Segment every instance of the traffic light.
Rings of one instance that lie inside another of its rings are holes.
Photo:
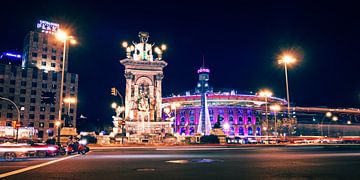
[[[117,91],[115,87],[111,88],[111,95],[116,96],[117,92],[116,94]]]
[[[42,91],[41,99],[41,103],[46,104],[55,104],[56,99],[55,96],[56,93],[54,92],[48,92]]]

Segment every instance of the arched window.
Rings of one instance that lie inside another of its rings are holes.
[[[248,135],[251,136],[253,135],[253,131],[252,127],[248,127]]]
[[[261,120],[259,116],[257,116],[256,119],[256,123],[259,124],[261,123]]]
[[[229,119],[230,124],[234,123],[233,122],[233,116],[230,116]]]
[[[180,121],[181,121],[180,123],[183,127],[185,124],[185,117],[181,117]]]
[[[256,135],[259,136],[261,135],[261,131],[260,127],[257,127],[256,130]]]
[[[250,117],[247,118],[248,120],[247,124],[251,124],[252,118]]]
[[[195,123],[195,117],[193,116],[192,115],[189,119],[190,123],[189,121],[190,125],[194,125]]]
[[[193,135],[195,131],[194,127],[191,127],[190,130],[190,135]]]
[[[244,135],[244,129],[245,128],[241,127],[239,129],[239,135],[242,136]]]
[[[229,134],[230,136],[234,136],[234,129],[235,131],[234,127],[231,127],[230,130]]]
[[[185,134],[183,135],[185,135],[186,131],[184,127],[182,129],[181,127],[180,134],[181,135]]]
[[[243,120],[242,116],[239,116],[238,119],[238,124],[243,124]]]

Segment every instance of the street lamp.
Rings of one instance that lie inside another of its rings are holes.
[[[286,54],[282,56],[278,61],[279,64],[284,64],[285,73],[286,83],[287,103],[288,101],[288,116],[290,119],[290,101],[289,92],[288,81],[288,77],[287,68],[288,64],[291,64],[295,62],[296,60],[292,55]]]
[[[323,137],[323,122],[326,116],[326,118],[331,118],[332,117],[332,113],[330,112],[326,112],[324,117],[322,119],[320,129],[321,127],[321,134]]]
[[[277,134],[277,118],[276,120],[277,116],[277,112],[279,112],[281,108],[280,105],[276,104],[275,104],[271,106],[270,107],[270,111],[271,109],[274,113],[274,130],[277,137],[278,132]]]
[[[62,69],[61,84],[60,89],[59,110],[58,119],[61,123],[62,117],[61,119],[62,111],[63,95],[64,79],[65,67],[66,55],[67,45],[69,41],[71,44],[75,44],[77,43],[73,36],[67,36],[69,35],[65,32],[60,30],[56,33],[56,38],[64,43],[63,50]]]
[[[258,93],[260,97],[264,97],[265,99],[265,103],[266,111],[265,109],[266,121],[267,125],[265,126],[268,128],[266,128],[268,131],[269,127],[268,114],[268,98],[272,96],[272,92],[268,90],[264,89],[266,90],[262,90]],[[266,132],[266,133],[268,137],[268,132],[267,130]]]
[[[288,77],[287,68],[288,64],[291,64],[296,62],[296,59],[290,54],[285,54],[283,55],[282,55],[278,61],[279,64],[284,64],[285,73],[286,83],[287,102],[288,108],[287,106],[287,111],[290,124],[290,128],[291,126],[291,122],[290,117],[291,119],[290,108],[290,98],[289,94]]]
[[[57,128],[57,135],[58,133],[57,138],[57,143],[60,147],[60,135],[61,125],[61,121],[56,121],[55,124]]]
[[[74,97],[68,97],[64,98],[64,103],[68,103],[68,107],[67,116],[69,117],[70,116],[70,112],[71,104],[73,104],[77,103],[77,99]]]

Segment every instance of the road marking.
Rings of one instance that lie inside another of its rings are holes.
[[[20,169],[5,173],[1,174],[0,175],[0,179],[3,178],[13,175],[21,173],[35,169],[42,167],[58,162],[68,159],[73,158],[78,156],[80,155],[72,155],[74,156],[70,156],[58,159],[51,161],[36,165],[27,167],[25,168]]]
[[[138,169],[135,171],[142,172],[148,172],[155,171],[155,169],[153,168],[141,168],[143,169]]]
[[[158,148],[155,150],[162,151],[195,151],[212,150],[240,150],[238,149],[245,150],[251,150],[256,148],[250,147],[242,147],[238,148],[226,147],[213,147],[207,148],[199,147],[195,147],[193,148]]]

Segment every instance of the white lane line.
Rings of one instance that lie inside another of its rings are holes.
[[[0,175],[0,179],[3,178],[13,175],[21,173],[32,170],[38,168],[42,167],[58,162],[68,159],[73,158],[78,156],[80,155],[72,155],[74,156],[70,156],[58,159],[51,161],[36,165],[27,167],[25,168],[20,169],[5,173],[1,174]]]

